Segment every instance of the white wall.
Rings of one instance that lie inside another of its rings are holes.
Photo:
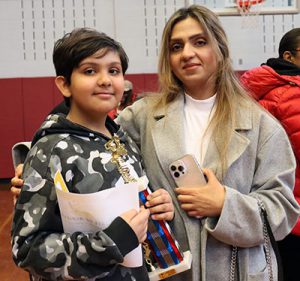
[[[130,59],[130,65],[128,73],[155,73],[157,66],[157,58],[162,30],[166,20],[174,11],[188,3],[196,2],[207,6],[212,9],[217,9],[221,8],[226,11],[223,4],[231,0],[197,0],[193,1],[179,0],[0,0],[0,78],[23,77],[54,76],[54,70],[52,64],[52,50],[54,42],[75,27],[87,26],[95,28],[108,34],[122,43]],[[300,13],[292,14],[261,15],[257,18],[258,24],[253,28],[242,28],[242,18],[238,16],[219,16],[228,35],[234,67],[237,70],[244,70],[259,65],[268,58],[277,56],[277,46],[282,35],[291,28],[300,26]],[[296,0],[266,0],[264,9],[270,9],[275,6],[285,8],[294,4]]]

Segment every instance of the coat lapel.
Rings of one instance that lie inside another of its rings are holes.
[[[249,145],[250,141],[242,132],[252,129],[252,114],[251,107],[247,106],[246,107],[242,107],[237,110],[237,115],[235,125],[235,129],[233,133],[229,144],[228,163],[228,168],[239,158]],[[203,166],[209,168],[216,173],[219,178],[220,176],[220,165],[218,157],[216,157],[216,152],[217,150],[215,142],[210,142],[208,148],[207,152],[205,156]]]
[[[166,110],[160,109],[157,110],[154,115],[154,119],[155,119],[152,132],[153,141],[159,162],[163,168],[165,174],[169,179],[170,175],[168,169],[169,164],[183,156],[185,152],[184,127],[184,96],[180,94],[177,99],[170,104]]]

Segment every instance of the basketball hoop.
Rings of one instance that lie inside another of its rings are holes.
[[[261,11],[264,0],[237,0],[236,2],[238,11],[242,18],[242,28],[253,28],[258,27],[258,23],[259,23],[258,17]]]

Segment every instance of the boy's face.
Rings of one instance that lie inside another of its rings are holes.
[[[73,69],[70,85],[65,86],[66,90],[64,91],[63,95],[71,98],[71,110],[79,116],[86,118],[93,116],[104,116],[113,109],[117,107],[122,97],[124,90],[124,78],[120,58],[118,53],[109,50],[104,53],[104,50],[100,50],[93,55],[82,60],[77,68]]]

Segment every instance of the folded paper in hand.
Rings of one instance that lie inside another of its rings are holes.
[[[65,232],[70,233],[78,231],[89,233],[99,231],[107,228],[114,219],[121,214],[131,209],[139,210],[138,183],[132,183],[120,185],[116,187],[93,193],[87,194],[69,193],[60,171],[57,171],[54,179],[59,206],[64,229]],[[140,245],[125,256],[122,265],[128,267],[138,267],[143,265],[143,258],[141,245]]]

